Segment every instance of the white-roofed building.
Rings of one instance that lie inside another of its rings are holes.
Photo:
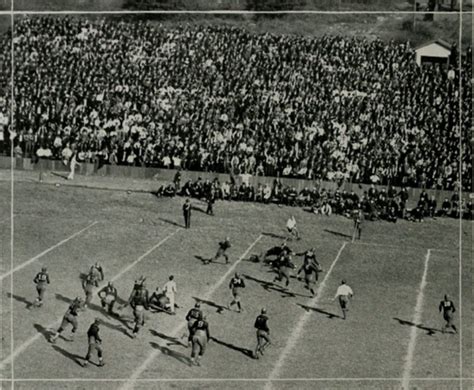
[[[452,48],[451,44],[448,43],[440,39],[431,41],[421,45],[415,48],[416,56],[416,63],[420,66],[427,63],[440,63],[444,64],[449,65],[449,62]]]

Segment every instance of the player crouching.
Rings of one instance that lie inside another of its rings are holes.
[[[58,329],[55,333],[50,339],[50,343],[55,343],[60,334],[62,333],[68,324],[72,324],[72,331],[70,341],[73,341],[75,333],[78,327],[77,317],[84,304],[84,302],[80,297],[76,297],[70,305],[67,310]]]
[[[106,310],[108,314],[115,316],[116,314],[114,311],[114,307],[117,300],[118,295],[117,290],[114,286],[112,282],[108,282],[107,286],[101,289],[98,293],[99,298],[101,299],[101,303],[102,307]]]

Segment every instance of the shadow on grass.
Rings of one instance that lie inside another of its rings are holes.
[[[205,258],[199,255],[195,255],[194,257],[202,262],[204,266],[205,265],[214,264],[227,265],[225,262],[213,261],[213,258]]]
[[[164,355],[169,356],[175,359],[179,362],[186,365],[191,366],[192,364],[191,359],[187,356],[182,353],[175,351],[172,350],[166,347],[160,345],[154,342],[150,342],[150,345],[154,348],[158,350]]]
[[[82,281],[86,281],[87,279],[88,274],[83,272],[82,271],[79,275],[79,279]]]
[[[207,264],[207,263],[211,262],[212,259],[210,258],[205,258],[199,255],[195,255],[194,257],[198,260],[200,260],[203,264]]]
[[[121,322],[123,326],[117,324],[113,324],[103,320],[103,319],[100,320],[100,324],[103,325],[108,328],[119,332],[129,337],[131,337],[128,331],[126,330],[130,330],[128,323],[116,317],[114,317],[118,319],[117,320]]]
[[[182,342],[178,337],[175,337],[169,336],[163,333],[158,332],[154,329],[150,329],[150,334],[151,332],[152,336],[158,337],[169,342],[170,343],[166,344],[167,346],[178,345],[181,347],[188,348],[187,344]],[[186,341],[187,339],[187,334],[186,336]]]
[[[180,340],[179,338],[166,335],[162,333],[156,331],[152,329],[150,329],[150,332],[153,336],[158,337],[169,342],[167,345],[168,346],[176,345],[181,346],[187,348],[187,345]]]
[[[67,180],[69,173],[60,173],[51,171],[50,174],[54,176],[59,177],[65,180]]]
[[[227,307],[220,305],[212,301],[202,299],[197,297],[193,297],[193,298],[195,301],[208,306],[213,307],[217,309],[216,312],[220,314],[225,310],[228,310]]]
[[[53,334],[54,332],[46,328],[39,324],[35,324],[33,325],[37,332],[41,334],[45,339],[45,340],[49,342],[50,338]],[[62,337],[61,335],[60,337]]]
[[[267,236],[272,238],[276,238],[280,239],[285,240],[288,238],[282,235],[270,232],[263,232],[261,233],[263,236]]]
[[[283,295],[281,296],[283,297],[297,297],[297,296],[306,298],[310,298],[312,296],[300,294],[292,292],[285,288],[271,282],[266,281],[244,274],[246,275],[242,275],[247,279],[253,281],[261,285],[265,290],[270,292],[273,291],[277,292]]]
[[[329,319],[336,318],[341,318],[340,316],[315,307],[313,307],[301,304],[296,304],[305,310],[306,312],[312,311],[326,315]]]
[[[216,343],[232,350],[237,351],[243,354],[248,357],[252,358],[253,360],[253,351],[249,349],[241,347],[236,346],[230,343],[225,342],[214,337],[211,337],[211,341],[212,340]]]
[[[205,210],[200,207],[198,207],[194,205],[192,205],[191,208],[192,210],[200,212],[206,214]]]
[[[52,348],[67,358],[71,360],[82,367],[82,363],[81,362],[85,359],[82,356],[75,354],[69,352],[56,345],[52,345]]]
[[[421,324],[416,324],[410,321],[399,319],[401,318],[394,318],[396,317],[392,318],[400,323],[398,324],[405,325],[415,327],[422,330],[426,331],[428,336],[431,336],[438,332],[442,332],[441,331],[440,329],[426,327]]]
[[[7,292],[7,296],[10,298],[12,298],[21,303],[24,303],[26,308],[27,309],[31,309],[34,307],[34,303],[29,301],[25,298],[14,294],[8,293]]]
[[[324,229],[324,232],[326,232],[336,236],[345,238],[352,239],[352,236],[339,232],[330,230],[328,229]]]
[[[87,309],[93,310],[105,315],[108,316],[108,314],[101,306],[91,303],[89,303],[87,307]],[[55,294],[56,299],[66,303],[70,305],[73,301],[74,300],[70,298],[58,293]]]
[[[185,225],[182,225],[178,223],[168,219],[162,218],[161,217],[157,219],[159,220],[166,223],[177,227],[184,228],[185,228]]]

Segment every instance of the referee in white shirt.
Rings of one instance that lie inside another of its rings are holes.
[[[174,280],[174,276],[172,274],[169,278],[168,282],[164,284],[163,290],[165,294],[165,295],[169,300],[169,305],[170,314],[174,315],[175,313],[175,294],[177,293],[177,289],[176,284]]]
[[[342,317],[345,321],[346,317],[346,313],[349,309],[348,308],[349,299],[353,297],[354,293],[350,286],[347,285],[345,280],[342,280],[341,283],[337,289],[335,296],[333,300],[333,301],[339,298],[339,303],[342,311],[343,317]]]

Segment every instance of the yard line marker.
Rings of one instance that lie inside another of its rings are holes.
[[[224,283],[231,273],[233,273],[238,264],[245,258],[253,247],[264,237],[261,233],[257,238],[238,259],[206,294],[204,297],[204,300],[208,300],[217,289]],[[121,386],[119,390],[130,390],[134,388],[134,385],[138,378],[146,369],[152,362],[155,358],[161,354],[161,351],[155,350],[150,353],[148,357],[133,373],[123,386]],[[174,337],[181,332],[187,326],[187,322],[182,322],[180,326],[175,329],[171,336]]]
[[[175,235],[179,231],[183,228],[178,228],[160,241],[138,258],[120,271],[120,272],[111,279],[111,281],[115,281],[137,264],[147,256],[153,251],[163,244],[170,238]],[[40,333],[36,333],[33,337],[26,341],[14,350],[11,355],[2,360],[0,364],[0,370],[4,370],[5,366],[9,364],[18,356],[37,340],[43,336]],[[47,326],[48,329],[52,328],[59,323],[61,319],[59,319],[52,323]],[[96,289],[102,288],[105,283],[103,284]]]
[[[410,333],[410,337],[407,354],[405,358],[405,362],[404,367],[402,378],[402,389],[408,390],[413,363],[413,359],[416,343],[416,338],[418,333],[417,328],[413,326]],[[427,274],[429,261],[431,253],[431,249],[428,249],[425,258],[423,275],[421,280],[417,297],[414,315],[412,322],[417,325],[421,320],[423,306],[424,294],[424,289],[427,283]]]
[[[90,224],[84,228],[75,233],[59,242],[37,255],[21,264],[4,274],[0,275],[0,281],[9,276],[15,272],[20,270],[37,260],[58,247],[62,245],[81,234],[92,227],[99,223],[98,221],[94,221],[94,222]]]
[[[272,381],[276,378],[286,359],[293,349],[302,333],[306,322],[308,321],[312,314],[310,312],[306,312],[301,315],[296,327],[293,328],[287,343],[272,371],[267,379],[265,390],[272,390]],[[314,306],[318,304],[320,297],[328,279],[331,274],[334,267],[338,261],[344,249],[348,242],[344,242],[338,252],[335,258],[318,288],[315,297],[311,299],[307,305],[310,306]]]

